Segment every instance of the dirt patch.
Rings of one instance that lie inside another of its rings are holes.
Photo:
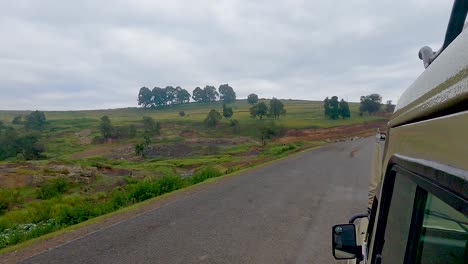
[[[103,168],[99,169],[99,172],[103,174],[103,175],[112,176],[120,176],[133,175],[133,171],[131,170],[124,169],[108,168]]]
[[[0,188],[16,188],[24,186],[38,186],[48,179],[59,177],[63,177],[72,182],[89,184],[93,181],[97,172],[97,168],[83,168],[78,165],[71,165],[61,164],[57,162],[51,162],[44,166],[39,166],[29,163],[23,164],[16,164],[16,168],[12,164],[4,165],[0,165]]]
[[[276,142],[281,143],[289,143],[299,141],[312,141],[316,140],[327,141],[333,141],[345,138],[366,137],[375,134],[376,129],[379,128],[383,131],[385,131],[388,120],[387,119],[383,119],[374,121],[351,125],[345,126],[341,126],[328,128],[306,129],[291,129],[286,132],[285,136],[276,140]]]
[[[182,137],[189,138],[193,138],[197,135],[196,134],[194,131],[190,130],[185,130],[181,132],[180,135]]]
[[[92,133],[91,129],[86,129],[79,132],[76,132],[75,135],[78,139],[80,143],[80,145],[87,145],[91,144],[92,140],[91,136],[90,138],[91,131]]]
[[[114,146],[108,145],[100,145],[98,146],[92,147],[83,151],[78,152],[71,155],[69,156],[73,159],[87,158],[88,157],[103,155],[109,153]]]

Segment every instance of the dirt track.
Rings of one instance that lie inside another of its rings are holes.
[[[381,120],[376,120],[376,121],[344,126],[333,127],[329,128],[305,129],[292,129],[288,130],[285,136],[280,138],[276,140],[276,142],[283,143],[288,143],[298,141],[310,141],[321,140],[325,141],[328,140],[332,141],[338,139],[356,137],[365,137],[369,136],[374,135],[377,128],[380,128],[381,130],[385,130],[388,119],[383,119]]]

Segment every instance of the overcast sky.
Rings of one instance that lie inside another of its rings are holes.
[[[401,93],[425,70],[417,56],[418,49],[427,44],[437,51],[442,43],[451,9],[452,1],[442,0],[379,0],[263,1],[143,0],[121,1],[91,1],[1,0],[0,8],[0,109],[60,110],[73,109],[93,109],[137,106],[136,98],[140,87],[182,86],[191,93],[196,86],[231,84],[240,99],[251,93],[267,98],[323,100],[327,96],[335,95],[350,101],[358,101],[361,94],[380,93],[385,100],[396,101]]]

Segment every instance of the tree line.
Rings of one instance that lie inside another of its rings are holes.
[[[329,118],[334,120],[340,118],[350,118],[351,116],[349,108],[349,104],[344,100],[339,101],[338,96],[333,96],[330,98],[326,97],[324,101],[324,115]],[[359,115],[361,116],[365,113],[372,114],[381,111],[383,105],[382,102],[382,96],[378,94],[374,93],[369,95],[361,96],[360,98]],[[393,105],[391,100],[387,100],[384,111],[388,113],[392,113],[395,109],[395,105]]]
[[[236,99],[236,94],[233,88],[227,84],[223,84],[219,86],[218,90],[213,86],[206,85],[204,88],[196,87],[193,91],[192,95],[185,89],[178,86],[174,88],[173,86],[166,86],[165,88],[155,87],[151,90],[149,88],[145,87],[140,88],[138,95],[138,105],[140,105],[144,108],[161,108],[166,106],[189,103],[191,98],[196,102],[214,102],[220,100],[225,103],[233,103]]]
[[[324,112],[325,116],[331,119],[335,120],[339,118],[340,117],[344,119],[346,118],[350,118],[351,116],[349,108],[349,104],[343,99],[342,98],[340,102],[337,96],[332,96],[331,98],[327,97],[325,98],[324,103]]]
[[[375,113],[381,111],[383,105],[382,102],[382,96],[378,94],[374,93],[369,95],[363,96],[360,97],[360,106],[359,110],[361,115],[366,112],[370,114]],[[392,100],[387,100],[386,102],[384,111],[388,113],[393,113],[395,109],[395,105],[393,103],[392,105]]]

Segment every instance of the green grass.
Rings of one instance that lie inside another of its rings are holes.
[[[98,193],[94,195],[78,195],[74,194],[65,196],[59,194],[48,200],[32,202],[25,205],[22,209],[11,211],[0,217],[0,249],[17,244],[26,240],[52,232],[68,226],[76,224],[101,215],[112,212],[120,208],[171,192],[188,186],[202,182],[208,179],[221,176],[223,174],[211,166],[198,171],[194,176],[184,179],[174,175],[161,177],[156,179],[149,179],[128,184],[125,188],[117,188],[108,194]]]
[[[160,110],[136,108],[130,108],[99,110],[67,111],[45,111],[47,119],[53,126],[63,129],[71,128],[76,129],[92,127],[97,127],[100,117],[105,115],[109,116],[114,125],[138,124],[143,116],[149,116],[159,121],[171,121],[181,123],[185,123],[202,122],[206,116],[210,109],[222,110],[222,102],[217,102],[213,103],[192,103],[172,106]],[[287,100],[282,100],[287,111],[286,116],[280,118],[279,123],[289,128],[330,127],[340,125],[357,123],[376,119],[379,117],[369,116],[359,117],[358,113],[359,103],[350,103],[351,118],[346,120],[330,120],[324,117],[322,107],[323,103],[319,101]],[[238,120],[241,124],[257,124],[256,120],[250,118],[249,111],[250,105],[244,100],[237,100],[232,106],[234,113],[233,118]],[[8,123],[16,116],[21,114],[26,115],[30,111],[0,111],[0,119]],[[177,114],[182,110],[186,112],[186,116],[182,117]]]

